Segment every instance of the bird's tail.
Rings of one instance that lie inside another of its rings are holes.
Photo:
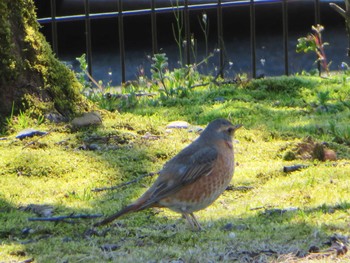
[[[105,225],[111,222],[121,216],[130,212],[135,212],[146,208],[149,206],[144,206],[143,202],[140,199],[134,203],[129,205],[125,207],[120,211],[112,215],[111,215],[103,220],[94,224],[94,227]]]

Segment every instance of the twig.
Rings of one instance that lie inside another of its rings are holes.
[[[346,11],[344,10],[336,4],[332,3],[329,4],[331,8],[332,8],[336,11],[345,19],[346,19]]]
[[[50,134],[52,131],[48,131],[48,132],[42,135],[38,138],[35,140],[28,143],[24,146],[23,146],[22,150],[23,149],[37,142],[42,138]]]
[[[156,93],[135,93],[136,98],[137,97],[140,97],[145,96],[152,97],[156,95]],[[128,95],[130,95],[129,93]]]
[[[150,172],[152,173],[145,174],[133,180],[113,186],[109,187],[95,188],[90,191],[96,192],[100,192],[103,191],[119,189],[120,188],[137,182],[146,177],[154,176],[155,175],[159,173],[160,172]]]
[[[89,219],[98,218],[104,216],[101,214],[96,214],[92,215],[84,214],[73,215],[74,214],[66,216],[50,217],[30,218],[28,218],[28,221],[51,221],[55,222],[59,221],[63,221],[66,219]]]
[[[18,262],[20,263],[29,263],[34,262],[34,258],[30,258],[23,261]]]
[[[210,84],[210,82],[205,82],[207,83],[202,83],[193,85],[189,88],[192,89],[197,87],[201,87],[206,86]]]
[[[253,189],[255,188],[251,186],[240,186],[234,187],[233,185],[229,185],[226,189],[226,191],[241,191],[245,192]]]
[[[84,72],[93,83],[101,90],[103,90],[103,86],[102,86],[91,76],[87,70],[84,71]]]
[[[283,168],[283,172],[285,172],[286,173],[295,171],[303,169],[309,167],[305,165],[294,165],[292,166],[284,166]]]

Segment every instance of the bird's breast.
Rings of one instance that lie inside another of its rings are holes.
[[[185,186],[175,193],[159,201],[161,205],[169,208],[177,212],[182,212],[191,213],[205,208],[211,204],[220,196],[230,183],[234,172],[234,156],[232,147],[228,146],[226,141],[222,141],[218,146],[218,156],[214,163],[212,171],[206,176],[202,176],[191,184]]]

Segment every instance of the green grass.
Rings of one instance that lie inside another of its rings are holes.
[[[139,98],[135,108],[121,108],[120,114],[101,110],[103,126],[71,132],[66,124],[57,125],[28,121],[32,126],[52,133],[27,146],[37,138],[31,138],[21,141],[15,139],[16,132],[23,128],[23,121],[17,117],[9,121],[7,140],[0,140],[0,262],[20,261],[32,258],[37,262],[161,262],[198,262],[239,261],[250,260],[254,262],[327,262],[334,260],[349,262],[348,254],[342,257],[330,256],[322,259],[304,257],[312,245],[326,250],[331,236],[349,237],[350,179],[350,135],[349,131],[350,105],[350,86],[341,74],[325,79],[305,76],[268,78],[238,85],[196,88],[184,97],[158,101],[154,98]],[[111,214],[138,197],[152,184],[154,178],[145,178],[141,182],[116,190],[96,193],[91,190],[98,187],[110,186],[129,181],[147,173],[159,170],[165,162],[196,138],[197,134],[186,130],[166,131],[166,124],[174,120],[184,120],[203,127],[210,121],[218,117],[231,118],[233,123],[241,123],[245,126],[237,131],[235,148],[236,158],[236,169],[232,184],[237,187],[246,186],[234,191],[227,191],[211,206],[195,214],[206,231],[194,233],[184,220],[177,214],[166,209],[150,209],[122,217],[109,226],[95,229],[91,226],[97,219],[77,219],[76,223],[27,221],[31,217],[38,217],[33,213],[22,208],[31,204],[46,204],[54,207],[53,216],[76,214]],[[326,142],[338,155],[338,161],[324,162],[308,159],[282,160],[285,150],[294,148],[309,136],[316,142]],[[286,174],[282,167],[296,164],[309,165],[304,169]],[[159,140],[147,140],[141,137],[147,132],[158,136]],[[93,144],[99,146],[97,151],[83,150],[84,146]],[[327,91],[329,96],[321,100],[319,94]],[[273,209],[291,209],[284,214]],[[113,248],[105,251],[101,247]],[[216,101],[220,97],[225,101]]]

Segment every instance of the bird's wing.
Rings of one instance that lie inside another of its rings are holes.
[[[145,207],[157,202],[162,199],[178,191],[181,187],[189,184],[195,181],[201,177],[208,175],[212,171],[215,161],[218,157],[218,153],[216,149],[212,147],[204,147],[192,154],[193,155],[184,156],[180,156],[176,157],[170,161],[165,166],[161,172],[160,171],[160,176],[155,183],[151,188],[149,193],[148,200],[144,204]]]

